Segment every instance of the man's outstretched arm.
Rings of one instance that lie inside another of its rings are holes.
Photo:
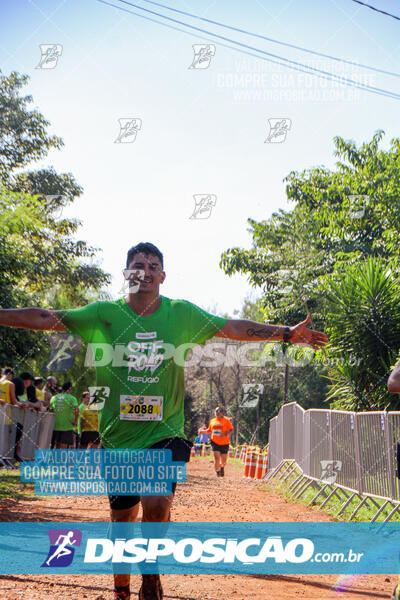
[[[57,311],[48,310],[39,308],[22,308],[18,309],[0,309],[0,325],[35,330],[43,330],[66,331],[66,329],[64,325],[57,315]]]
[[[228,319],[223,328],[215,335],[218,337],[225,337],[231,339],[242,341],[259,341],[257,340],[272,341],[283,340],[286,329],[286,340],[298,345],[310,346],[317,349],[326,345],[328,341],[327,337],[324,333],[313,330],[306,327],[310,321],[310,316],[302,322],[291,327],[261,323],[245,320]]]
[[[388,389],[389,392],[396,393],[400,393],[400,362],[398,362],[391,373],[389,377],[387,385]]]

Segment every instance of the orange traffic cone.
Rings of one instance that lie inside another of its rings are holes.
[[[240,457],[241,451],[241,450],[240,446],[237,446],[236,449],[235,453],[235,457],[236,459]]]
[[[268,448],[264,455],[263,468],[263,477],[268,471]]]
[[[257,458],[255,474],[255,478],[258,479],[262,479],[264,472],[263,474],[264,464],[264,458],[262,454],[258,452]]]
[[[243,477],[247,478],[249,475],[251,460],[250,453],[248,453],[244,460],[244,468]]]
[[[251,460],[250,468],[248,477],[250,478],[254,478],[255,477],[257,458],[257,454],[255,451],[251,451],[253,452],[250,452]]]
[[[195,450],[194,446],[192,446],[191,451],[191,457],[194,457],[195,455]]]
[[[229,458],[233,458],[233,452],[231,447],[229,447],[228,456]]]
[[[201,451],[201,457],[207,456],[206,455],[206,448],[205,444],[202,444]]]
[[[254,478],[256,466],[256,454],[251,451],[247,451],[245,462],[244,477],[250,478]]]

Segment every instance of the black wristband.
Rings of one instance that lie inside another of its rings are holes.
[[[283,336],[283,340],[285,343],[289,342],[290,338],[291,330],[290,332],[290,327],[286,326],[284,328]]]

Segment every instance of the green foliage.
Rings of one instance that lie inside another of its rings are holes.
[[[314,484],[303,492],[300,497],[295,500],[291,497],[293,492],[289,487],[301,473],[297,467],[286,481],[280,481],[276,478],[266,485],[262,485],[257,489],[276,492],[293,502],[301,503],[307,506],[312,502],[312,506],[320,507],[324,503],[331,491],[330,487],[323,491],[313,503],[312,501],[321,487],[316,484]],[[341,488],[337,487],[336,492],[324,506],[322,510],[331,516],[335,521],[348,521],[353,512],[360,504],[360,500],[357,495],[349,502],[339,517],[336,515],[350,497],[343,492]],[[374,503],[370,499],[358,510],[351,522],[370,522],[376,513],[378,507],[381,507],[386,501],[380,498],[374,498]],[[383,522],[389,515],[392,510],[392,506],[389,503],[382,511],[375,522]],[[400,516],[398,512],[391,517],[391,522],[396,522],[400,521]]]
[[[22,173],[21,168],[46,156],[50,149],[63,147],[62,139],[47,133],[48,122],[38,110],[28,107],[32,102],[31,96],[20,96],[21,90],[28,80],[27,76],[11,73],[10,77],[0,76],[0,307],[7,308],[34,306],[57,309],[83,305],[92,299],[95,291],[111,279],[94,263],[98,251],[75,237],[81,223],[75,219],[62,218],[62,211],[83,192],[71,173],[58,174],[52,167]],[[18,371],[35,368],[39,365],[36,355],[41,357],[48,354],[47,334],[0,327],[0,364],[11,364]]]
[[[400,345],[400,294],[398,284],[391,271],[382,259],[371,258],[360,264],[349,266],[334,277],[327,291],[327,331],[331,347],[330,355],[339,357],[342,361],[336,365],[333,373],[334,383],[330,391],[328,399],[334,402],[335,407],[351,410],[382,410],[393,406],[398,397],[387,392],[386,384],[390,369],[397,356]]]
[[[194,440],[196,436],[199,425],[197,425],[197,419],[198,415],[193,406],[193,396],[187,391],[185,391],[184,402],[184,419],[185,417],[184,430],[185,434],[189,440]]]
[[[9,77],[0,76],[0,179],[4,182],[9,180],[13,170],[23,167],[33,161],[39,160],[46,156],[49,150],[53,148],[61,148],[63,144],[62,139],[54,135],[48,135],[46,130],[49,123],[37,109],[30,109],[29,106],[33,100],[31,95],[21,97],[19,93],[28,80],[27,76],[12,72]]]
[[[295,204],[291,211],[280,210],[264,221],[248,220],[252,241],[252,249],[230,248],[222,255],[220,265],[227,274],[247,274],[250,285],[261,290],[260,304],[266,320],[294,324],[310,313],[314,328],[329,331],[331,346],[315,357],[316,370],[302,389],[306,397],[319,398],[314,392],[315,385],[326,393],[326,383],[321,386],[324,370],[319,366],[323,360],[328,363],[328,374],[333,384],[328,397],[343,408],[357,407],[370,409],[383,406],[397,408],[397,397],[386,393],[386,379],[390,368],[399,352],[400,340],[396,332],[398,317],[397,283],[400,270],[398,235],[400,228],[400,139],[393,139],[388,150],[378,148],[384,133],[380,131],[358,149],[353,142],[335,137],[335,153],[339,160],[334,171],[319,166],[299,173],[292,172],[286,177],[287,196]],[[357,271],[355,265],[366,260],[366,266]],[[349,350],[354,351],[353,364],[349,362]],[[368,262],[371,257],[382,262]]]

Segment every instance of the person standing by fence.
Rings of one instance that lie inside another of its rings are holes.
[[[12,380],[14,373],[12,367],[4,367],[1,372],[0,385],[0,404],[15,405],[19,405],[15,393],[15,385]]]
[[[200,444],[209,444],[210,442],[210,434],[208,433],[201,433],[202,430],[207,430],[207,425],[205,422],[202,427],[199,429],[200,437]]]
[[[67,381],[62,385],[62,393],[54,395],[50,401],[50,410],[55,413],[55,417],[53,439],[53,444],[55,449],[66,448],[73,445],[73,428],[76,426],[79,414],[78,403],[77,399],[71,394],[72,390],[71,382]]]
[[[44,401],[43,399],[44,404],[48,409],[49,407],[50,401],[52,397],[58,393],[57,383],[57,379],[53,376],[48,376],[50,377],[47,377],[45,386],[43,390],[44,392]]]
[[[15,386],[15,394],[18,406],[24,409],[35,406],[28,400],[27,393],[27,389],[31,384],[33,379],[33,375],[28,372],[24,372],[20,374],[20,376],[16,377],[12,380]],[[17,421],[16,426],[16,432],[14,452],[14,458],[16,461],[20,461],[20,441],[22,437],[23,433],[23,423]]]
[[[45,406],[44,402],[45,398],[44,389],[43,390],[44,384],[43,378],[39,377],[35,377],[34,379],[34,383],[36,394],[37,399],[41,402],[43,406]]]

